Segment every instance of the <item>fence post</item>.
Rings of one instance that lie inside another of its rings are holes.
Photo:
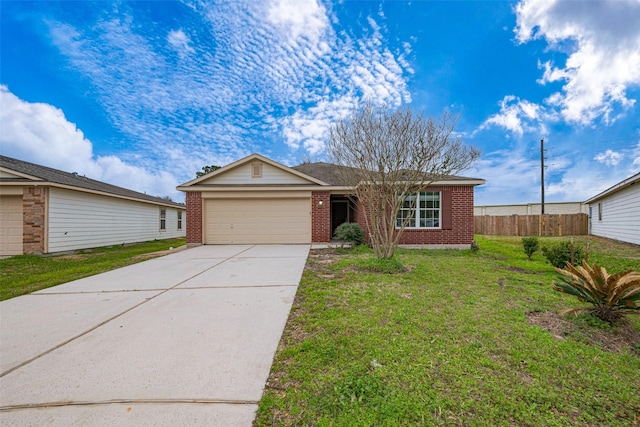
[[[561,236],[562,236],[562,214],[558,214],[558,235]]]
[[[542,236],[542,215],[539,215],[538,233],[538,236]]]

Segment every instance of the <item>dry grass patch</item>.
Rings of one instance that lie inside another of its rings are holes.
[[[624,320],[613,326],[608,326],[591,317],[589,313],[578,316],[569,315],[563,316],[556,312],[547,311],[543,312],[527,312],[527,318],[530,323],[541,327],[551,333],[555,339],[562,340],[569,338],[583,340],[588,344],[597,346],[607,351],[623,354],[630,354],[640,357],[640,332],[634,328],[629,320]]]

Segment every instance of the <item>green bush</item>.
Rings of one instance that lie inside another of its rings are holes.
[[[576,313],[582,311],[588,311],[604,322],[611,324],[620,319],[627,313],[640,313],[640,273],[630,270],[625,271],[615,274],[608,274],[606,269],[595,264],[590,265],[584,260],[581,267],[568,265],[563,269],[558,268],[554,269],[559,273],[559,281],[554,281],[552,286],[555,290],[576,296],[580,301],[590,303],[593,307],[573,309],[566,311]]]
[[[522,241],[524,249],[525,254],[527,255],[530,260],[532,256],[539,248],[539,242],[537,237],[536,236],[532,236],[530,237],[526,237],[522,238]]]
[[[355,246],[360,245],[364,243],[364,232],[358,223],[347,223],[342,224],[337,227],[334,233],[334,237],[335,239],[351,243]]]
[[[558,243],[542,247],[542,252],[550,264],[557,268],[564,268],[568,262],[571,264],[571,257],[572,243],[569,241],[563,241]],[[581,247],[575,246],[573,247],[574,254],[573,266],[581,264],[584,258],[584,251]]]

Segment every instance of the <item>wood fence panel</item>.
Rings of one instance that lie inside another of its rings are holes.
[[[515,236],[553,236],[588,235],[588,215],[581,213],[577,214],[516,215],[506,216],[474,216],[474,232],[477,234],[494,235]]]

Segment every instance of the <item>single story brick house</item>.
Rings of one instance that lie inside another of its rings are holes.
[[[341,182],[336,165],[325,163],[306,163],[293,167],[288,167],[258,154],[253,154],[213,172],[180,185],[177,189],[186,192],[187,218],[187,244],[284,244],[329,242],[336,227],[345,222],[357,222],[365,228],[362,208],[355,197],[355,189]],[[399,243],[417,245],[440,245],[469,247],[474,238],[474,187],[485,183],[480,179],[452,176],[440,182],[435,182],[420,192],[420,199],[429,200],[429,220],[414,221],[413,227],[407,227]],[[416,216],[422,218],[425,203]]]
[[[186,206],[177,203],[87,178],[76,173],[70,173],[0,155],[0,256],[52,253],[185,236],[186,232]]]
[[[589,234],[635,244],[640,246],[640,173],[637,173],[589,199],[585,202],[589,207]]]

